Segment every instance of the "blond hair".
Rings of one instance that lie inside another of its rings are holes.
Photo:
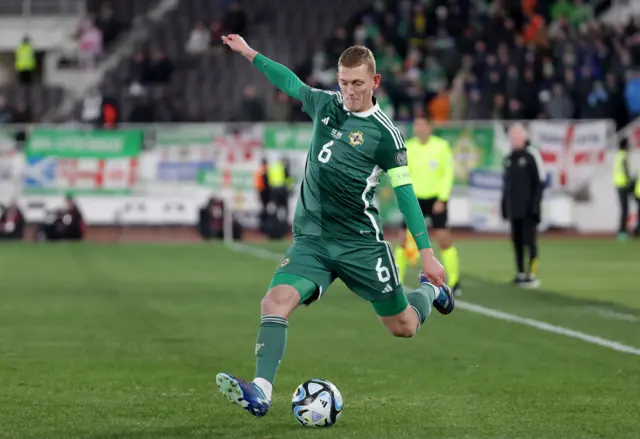
[[[373,53],[366,46],[356,45],[348,48],[342,53],[338,61],[338,65],[347,68],[355,68],[365,64],[372,74],[376,74],[376,62]]]

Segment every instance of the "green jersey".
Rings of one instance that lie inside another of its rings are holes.
[[[382,228],[380,218],[374,203],[375,190],[384,171],[407,166],[407,156],[402,135],[387,115],[382,112],[376,102],[369,111],[358,113],[346,110],[341,92],[323,91],[305,86],[300,89],[300,97],[304,110],[313,120],[314,130],[293,223],[293,234],[341,238],[367,237],[382,240]]]
[[[398,201],[398,206],[419,249],[431,247],[424,220],[412,186],[403,139],[399,131],[374,101],[374,107],[364,113],[354,113],[346,110],[341,93],[313,89],[306,85],[290,70],[258,53],[252,62],[277,87],[292,97],[302,101],[304,111],[311,116],[314,123],[314,131],[294,220],[293,228],[294,234],[343,239],[363,237],[382,241],[381,223],[374,201],[375,190],[383,173],[388,173]]]

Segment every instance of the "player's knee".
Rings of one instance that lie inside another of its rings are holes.
[[[400,338],[408,338],[412,337],[416,334],[417,328],[416,323],[405,319],[395,319],[393,320],[384,322],[386,327],[393,336]]]
[[[445,250],[453,246],[453,238],[451,233],[449,229],[439,229],[434,233],[440,249]]]
[[[261,311],[262,315],[276,315],[286,317],[294,310],[300,300],[300,296],[296,289],[289,285],[279,285],[270,289],[268,293],[264,297],[261,302]]]
[[[416,327],[406,323],[402,323],[389,328],[388,328],[392,335],[399,338],[409,338],[413,337],[416,333],[417,328]]]

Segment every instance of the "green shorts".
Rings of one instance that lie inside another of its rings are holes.
[[[332,282],[337,278],[341,279],[351,291],[371,303],[379,316],[391,316],[399,314],[409,305],[400,281],[391,246],[388,242],[369,240],[337,240],[308,236],[297,236],[276,271],[269,288],[284,284],[293,286],[301,295],[300,303],[308,305],[322,297]]]

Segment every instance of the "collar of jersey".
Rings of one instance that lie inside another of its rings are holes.
[[[374,113],[380,109],[380,108],[377,102],[375,102],[373,107],[366,111],[362,112],[352,112],[346,108],[346,106],[343,102],[343,109],[353,115],[357,117],[365,118],[370,116]]]

